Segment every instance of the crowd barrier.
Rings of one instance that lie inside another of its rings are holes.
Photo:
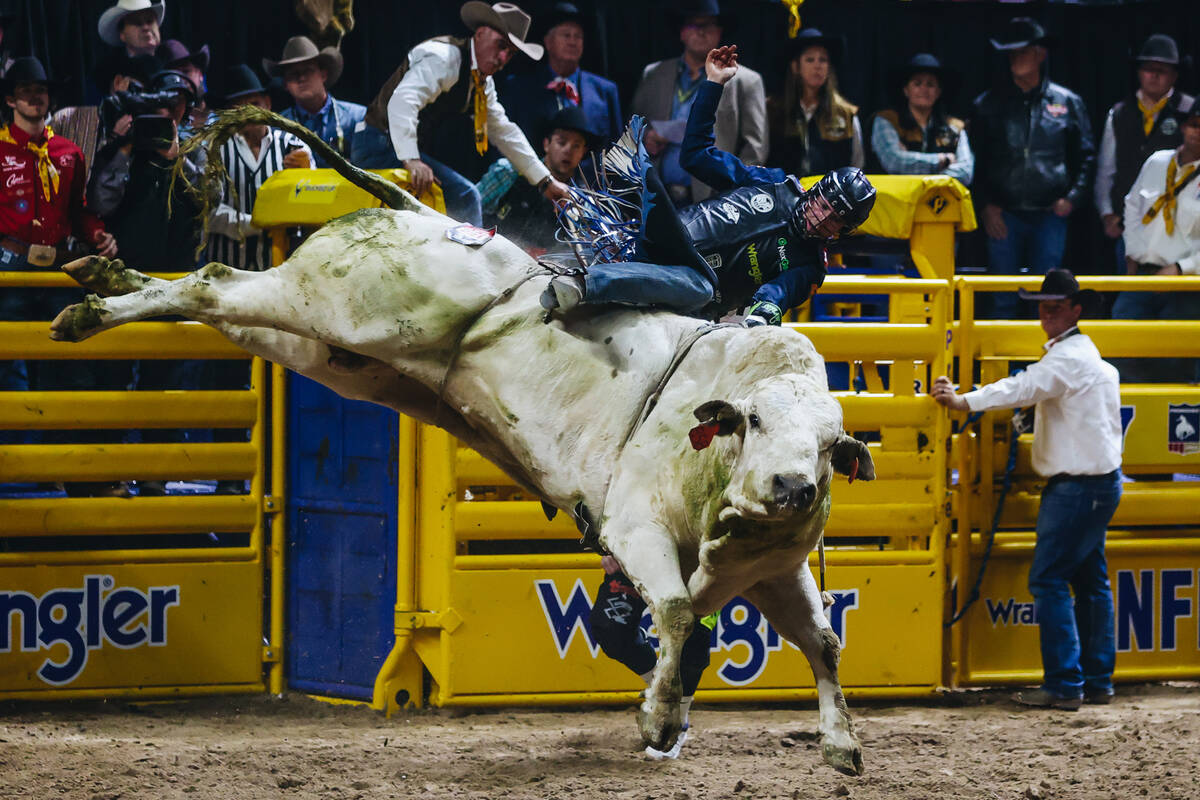
[[[0,429],[8,431],[112,430],[115,444],[6,444],[0,451],[0,484],[10,485],[0,503],[0,699],[186,695],[199,693],[283,691],[278,655],[283,633],[281,520],[275,519],[282,490],[282,369],[253,358],[249,390],[65,391],[0,391]],[[248,355],[206,326],[188,322],[143,322],[130,324],[74,345],[49,340],[49,322],[0,322],[0,360],[250,359]],[[194,494],[128,498],[62,497],[44,489],[54,482],[111,482],[128,480],[249,481],[247,495]],[[245,442],[164,444],[126,443],[129,431],[149,429],[247,429]],[[32,272],[0,272],[0,291],[75,285],[65,274]],[[30,484],[26,492],[12,492],[13,484]]]

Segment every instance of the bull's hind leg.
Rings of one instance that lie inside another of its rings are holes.
[[[800,648],[810,663],[817,685],[824,759],[832,766],[846,774],[860,775],[864,770],[861,745],[857,739],[838,678],[838,667],[841,645],[824,614],[820,593],[808,565],[804,563],[795,575],[765,580],[744,593],[783,636]]]
[[[660,649],[652,680],[638,713],[638,725],[644,742],[658,751],[670,751],[682,730],[682,685],[680,667],[683,646],[691,633],[694,622],[692,604],[682,577],[675,543],[669,533],[656,525],[645,523],[646,514],[637,522],[624,516],[605,521],[601,540],[617,559],[648,605],[658,634]]]

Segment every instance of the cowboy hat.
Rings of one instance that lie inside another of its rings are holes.
[[[121,22],[125,16],[131,13],[150,9],[154,10],[159,26],[163,23],[165,12],[165,0],[154,2],[150,0],[118,0],[116,5],[104,11],[99,20],[98,27],[99,36],[106,43],[112,46],[121,46],[120,36]]]
[[[1080,289],[1078,281],[1070,271],[1065,269],[1050,269],[1045,276],[1039,291],[1035,292],[1019,289],[1017,294],[1021,299],[1031,301],[1068,300],[1083,307],[1085,315],[1099,307],[1100,295],[1093,289]]]
[[[915,75],[923,73],[932,74],[939,82],[943,98],[952,93],[952,89],[956,86],[959,75],[956,71],[946,68],[936,56],[928,53],[918,53],[903,65],[892,70],[891,75],[893,85],[897,91],[902,91],[904,87]]]
[[[732,29],[735,21],[732,15],[722,12],[719,0],[677,0],[667,13],[673,28],[681,28],[689,19],[697,17],[714,17],[723,29]]]
[[[35,57],[29,56],[15,59],[0,81],[0,95],[10,95],[18,84],[37,83],[44,84],[51,93],[58,89],[64,82],[60,80],[53,80],[49,78],[40,60]]]
[[[490,27],[507,35],[512,44],[535,61],[540,60],[544,52],[543,46],[526,41],[530,29],[531,17],[514,3],[500,2],[490,5],[479,0],[470,0],[461,7],[460,16],[465,25],[473,31],[482,26]]]
[[[203,72],[207,72],[210,60],[209,49],[207,43],[194,51],[190,51],[183,43],[175,39],[167,39],[156,49],[155,56],[169,68],[174,68],[186,62],[192,63]]]
[[[1053,42],[1053,38],[1048,35],[1042,25],[1032,18],[1028,17],[1015,17],[1008,21],[997,37],[989,40],[994,49],[1000,51],[1011,51],[1035,44],[1047,46]]]
[[[573,2],[556,2],[547,14],[539,14],[536,20],[536,24],[533,29],[537,32],[529,38],[541,41],[554,28],[561,24],[572,23],[579,25],[584,32],[585,40],[589,34],[589,26],[585,16]]]
[[[543,137],[550,137],[555,130],[562,129],[576,131],[582,135],[589,150],[593,150],[599,147],[605,139],[593,131],[582,110],[577,106],[568,106],[561,109],[545,120],[542,127]]]
[[[266,58],[262,59],[263,69],[269,77],[282,77],[285,66],[313,60],[329,74],[325,84],[330,87],[339,79],[343,69],[343,57],[335,47],[318,48],[312,40],[305,36],[294,36],[286,41],[280,61],[273,61]]]
[[[267,94],[267,90],[251,67],[245,64],[232,65],[227,71],[224,84],[225,90],[223,97],[227,101],[253,94]]]
[[[824,47],[828,53],[830,61],[835,63],[839,62],[842,54],[843,46],[842,37],[823,34],[821,30],[814,28],[805,28],[799,32],[797,36],[792,39],[788,40],[789,49],[791,54],[790,58],[798,57],[811,47],[818,46]]]
[[[1179,50],[1176,40],[1166,34],[1154,34],[1147,38],[1136,58],[1136,62],[1153,61],[1178,66],[1182,63]]]

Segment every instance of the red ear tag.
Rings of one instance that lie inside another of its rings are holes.
[[[718,431],[720,426],[718,421],[699,425],[691,429],[688,434],[692,447],[696,450],[701,450],[707,448]]]
[[[848,477],[848,483],[853,483],[857,475],[859,467],[859,460],[860,459],[856,458],[852,469]]]

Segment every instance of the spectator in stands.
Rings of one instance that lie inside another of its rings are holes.
[[[355,129],[365,116],[367,108],[360,104],[334,99],[327,89],[338,81],[343,68],[343,56],[334,46],[320,49],[306,36],[297,36],[288,39],[279,62],[263,58],[263,68],[271,78],[280,77],[287,92],[293,100],[293,104],[281,112],[281,116],[294,120],[311,130],[345,158],[351,159],[351,145]],[[318,168],[328,166],[319,154],[314,154]]]
[[[1086,106],[1077,94],[1047,79],[1045,72],[1049,39],[1041,25],[1029,17],[1014,17],[991,43],[994,49],[1008,56],[1010,78],[976,98],[970,128],[976,155],[975,205],[981,209],[987,240],[991,273],[1008,276],[1029,269],[1042,274],[1061,265],[1066,242],[1068,216],[1089,196],[1093,175],[1095,150]],[[1016,297],[1010,293],[997,293],[992,299],[992,317],[1009,319],[1017,312]]]
[[[261,271],[271,266],[270,240],[251,224],[251,214],[258,189],[274,172],[284,169],[312,167],[313,159],[310,149],[293,135],[262,124],[249,124],[221,146],[221,157],[229,179],[223,189],[220,205],[210,214],[207,260],[216,261],[239,269]],[[270,110],[271,104],[267,90],[253,70],[248,65],[238,64],[228,70],[225,99],[231,107],[249,104]]]
[[[473,32],[469,38],[443,37],[428,40],[414,47],[368,108],[366,119],[356,134],[354,157],[357,163],[368,168],[401,164],[408,170],[415,195],[421,195],[436,180],[440,182],[449,216],[477,225],[481,224],[480,198],[474,184],[460,173],[463,163],[471,167],[480,175],[490,140],[530,183],[554,200],[567,198],[567,187],[552,176],[497,99],[493,76],[507,64],[517,49],[536,61],[543,55],[542,46],[525,41],[532,19],[515,4],[503,2],[492,5],[473,0],[460,7],[460,18]]]
[[[206,74],[208,70],[210,59],[208,44],[202,45],[197,51],[191,51],[180,41],[173,39],[166,39],[156,52],[156,56],[162,63],[165,69],[182,73],[192,84],[195,90],[195,98],[188,108],[186,116],[178,123],[178,135],[181,143],[192,137],[196,130],[208,124],[216,118],[207,104],[207,85]]]
[[[1122,229],[1124,200],[1141,167],[1153,152],[1177,148],[1183,139],[1177,116],[1190,111],[1196,102],[1195,97],[1175,90],[1181,59],[1175,39],[1163,34],[1154,34],[1145,41],[1136,59],[1139,90],[1112,106],[1108,113],[1101,138],[1094,193],[1095,201],[1107,237],[1116,241],[1118,272],[1125,271],[1125,253]]]
[[[526,182],[519,180],[519,176],[507,159],[500,159],[491,166],[478,186],[483,203],[484,226],[497,227],[502,234],[537,258],[555,246],[558,227],[556,206]],[[545,122],[542,143],[544,153],[543,162],[555,178],[565,184],[571,182],[581,162],[589,152],[601,146],[602,139],[590,129],[590,123],[578,106],[567,106],[557,112]]]
[[[1127,275],[1200,275],[1200,179],[1200,105],[1192,104],[1188,112],[1175,112],[1176,123],[1182,132],[1182,142],[1178,148],[1157,151],[1146,160],[1124,201],[1124,236]],[[1117,319],[1200,319],[1200,292],[1130,292],[1121,292],[1114,304],[1112,316]],[[1124,380],[1132,382],[1175,382],[1200,381],[1200,363],[1192,359],[1122,359],[1117,363]]]
[[[657,663],[657,655],[641,625],[648,606],[612,555],[604,555],[600,561],[606,575],[598,590],[589,618],[591,632],[605,654],[629,668],[649,686]],[[689,714],[699,682],[710,661],[711,634],[720,616],[718,612],[695,620],[692,632],[683,645],[680,661],[680,677],[682,685],[681,711],[683,728],[674,746],[669,751],[659,751],[649,746],[644,751],[653,760],[676,759],[686,739],[689,726]]]
[[[0,89],[13,121],[0,128],[0,169],[6,189],[0,195],[0,270],[53,270],[84,252],[70,252],[67,246],[70,235],[88,244],[102,256],[115,256],[118,243],[86,205],[84,160],[76,144],[46,126],[51,89],[56,87],[37,58],[29,57],[16,59],[0,83]],[[122,389],[129,383],[128,375],[115,365],[92,361],[27,362],[27,373],[11,368],[4,370],[9,383],[0,388],[12,390]],[[0,319],[11,321],[51,321],[64,306],[81,301],[80,289],[7,289],[0,293]],[[64,487],[71,496],[130,496],[128,486],[120,483],[72,483]],[[69,441],[96,443],[105,439],[96,431],[48,432],[43,440],[58,443]]]
[[[172,170],[179,158],[179,126],[197,95],[191,80],[180,71],[163,71],[152,78],[150,88],[155,91],[176,91],[179,100],[174,107],[158,109],[155,113],[135,117],[128,142],[102,151],[89,181],[89,205],[121,242],[123,259],[145,271],[188,271],[196,267],[196,251],[200,232],[198,204],[182,184],[172,187]],[[200,388],[205,361],[148,359],[140,361],[136,385],[140,389],[169,390]],[[146,429],[140,433],[143,443],[184,442],[182,430]],[[138,489],[140,496],[161,496],[167,491],[163,480],[139,480]],[[195,180],[198,172],[191,162],[184,161],[184,179]]]
[[[149,0],[119,0],[116,4],[103,12],[98,21],[99,36],[108,45],[123,49],[127,56],[153,55],[161,42],[161,27],[165,14],[165,2],[153,2]]]
[[[498,85],[501,99],[510,117],[533,143],[544,133],[546,121],[562,108],[579,106],[590,128],[609,143],[619,137],[624,127],[616,83],[580,68],[587,32],[584,16],[572,2],[557,2],[544,20],[540,18],[546,61],[524,71],[506,76]]]
[[[836,66],[841,58],[843,46],[841,37],[826,36],[818,28],[802,29],[791,43],[792,56],[789,65],[782,99],[771,103],[771,155],[767,164],[782,168],[787,173],[801,176],[823,174],[844,166],[863,167],[865,162],[862,133],[856,106],[843,97],[838,89]]]
[[[894,107],[877,113],[873,121],[871,146],[884,171],[891,174],[943,174],[969,185],[973,177],[974,158],[970,148],[964,122],[947,114],[943,99],[950,74],[932,54],[921,53],[913,57],[897,74],[898,101]]]
[[[1094,343],[1078,329],[1080,317],[1097,309],[1099,298],[1092,290],[1081,290],[1070,271],[1049,270],[1038,293],[1019,292],[1023,299],[1037,301],[1041,326],[1048,338],[1043,358],[1017,374],[959,396],[946,376],[937,377],[931,394],[938,403],[951,409],[974,412],[1036,405],[1032,459],[1034,470],[1047,480],[1041,495],[1036,527],[1036,542],[1027,585],[1034,599],[1044,674],[1041,688],[1017,693],[1013,699],[1022,705],[1076,710],[1083,702],[1109,704],[1113,694],[1112,675],[1115,662],[1114,609],[1105,556],[1106,531],[1122,494],[1121,458],[1123,439],[1117,370],[1102,359]]]
[[[632,103],[633,113],[645,117],[651,125],[644,138],[647,153],[652,157],[672,201],[678,207],[702,201],[714,195],[713,188],[696,179],[679,163],[687,120],[698,89],[705,80],[705,61],[710,51],[720,45],[724,31],[732,22],[730,15],[722,14],[717,0],[678,0],[673,18],[684,50],[681,56],[650,64],[645,69]],[[748,165],[763,165],[768,153],[765,94],[761,74],[741,65],[736,75],[725,87],[716,116],[716,147],[736,156]]]

